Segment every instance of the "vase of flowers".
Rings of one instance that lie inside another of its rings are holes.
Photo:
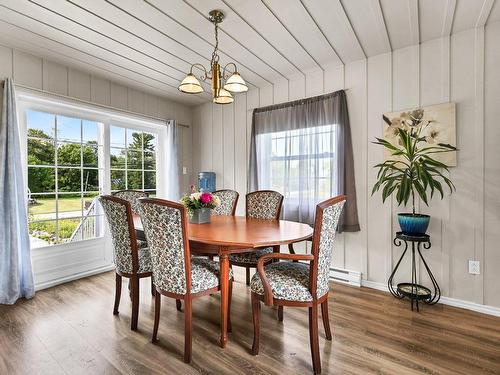
[[[432,122],[423,119],[423,109],[419,109],[406,113],[402,113],[399,119],[391,121],[384,116],[384,121],[389,125],[389,129],[397,135],[397,143],[392,143],[385,139],[378,138],[374,143],[382,146],[390,151],[391,157],[386,161],[375,166],[378,170],[377,181],[372,190],[372,194],[381,189],[383,202],[394,192],[398,205],[405,204],[411,201],[412,213],[398,213],[398,219],[402,232],[409,235],[424,235],[430,222],[430,216],[416,213],[416,201],[417,195],[427,206],[430,198],[437,191],[443,199],[443,184],[447,185],[451,193],[455,188],[454,183],[442,172],[448,172],[448,166],[432,157],[438,154],[455,151],[456,147],[449,144],[430,142],[428,138],[423,136],[423,132]]]
[[[212,209],[216,207],[221,203],[219,198],[209,192],[193,192],[189,195],[185,195],[181,200],[182,203],[186,208],[188,212],[189,218],[190,223],[198,224],[209,223]]]

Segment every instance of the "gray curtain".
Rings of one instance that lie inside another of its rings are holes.
[[[180,181],[179,177],[178,154],[178,144],[179,138],[178,131],[178,126],[174,120],[167,120],[166,142],[165,142],[167,149],[166,148],[167,176],[166,181],[167,183],[166,198],[170,200],[176,201],[180,199],[180,191],[179,187]]]
[[[5,79],[4,84],[0,126],[0,271],[0,304],[14,304],[20,297],[30,298],[34,296],[34,285],[30,252],[30,246],[27,221],[27,208],[26,203],[27,191],[23,179],[22,172],[24,168],[21,162],[21,152],[14,86],[11,79]]]
[[[285,196],[283,218],[313,224],[316,205],[320,201],[334,195],[344,194],[348,197],[339,226],[339,231],[348,231],[352,232],[360,230],[357,211],[352,143],[346,95],[342,90],[333,93],[282,104],[259,108],[253,111],[248,187],[249,191],[264,189],[280,190]],[[331,176],[331,181],[321,181],[324,173]]]

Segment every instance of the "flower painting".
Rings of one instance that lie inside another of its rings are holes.
[[[398,133],[398,129],[405,129],[410,133],[414,130],[421,128],[420,136],[422,142],[427,143],[429,147],[440,145],[449,145],[456,146],[455,103],[447,103],[410,110],[387,113],[383,115],[384,135],[384,139],[393,144],[398,144],[400,140]],[[439,153],[435,155],[435,159],[449,166],[457,166],[456,151]],[[384,161],[393,158],[390,151],[385,148],[384,155]]]

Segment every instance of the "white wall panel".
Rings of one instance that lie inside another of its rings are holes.
[[[500,307],[500,284],[498,275],[500,267],[500,251],[498,251],[500,239],[500,149],[498,145],[500,138],[500,127],[498,123],[500,116],[500,84],[500,22],[487,25],[485,37],[485,81],[485,123],[484,146],[485,153],[484,176],[485,189],[484,216],[485,253],[483,270],[484,278],[484,304]],[[500,10],[500,2],[496,2],[496,7]]]
[[[89,73],[84,72],[70,68],[68,74],[68,91],[70,96],[76,98],[87,101],[91,99],[91,77]],[[142,110],[141,113],[145,113]]]
[[[306,72],[306,86],[305,91],[306,89],[305,97],[310,97],[320,95],[324,92],[324,74],[323,70],[317,69]]]
[[[337,66],[332,66],[325,69],[324,74],[324,92],[327,93],[336,91],[340,90],[344,88],[344,65],[335,65]]]
[[[289,81],[285,79],[283,79],[274,83],[274,104],[277,104],[287,102],[288,100]]]
[[[49,91],[55,93],[63,95],[68,95],[68,68],[64,66],[50,61],[44,60],[43,63],[43,90]]]
[[[103,78],[97,76],[91,75],[91,101],[101,104],[106,105],[110,105],[111,97],[111,83],[107,80]]]
[[[348,105],[350,109],[349,117],[350,121],[354,159],[354,167],[356,186],[357,204],[359,221],[362,231],[353,233],[344,232],[345,246],[345,254],[344,267],[347,269],[361,271],[366,274],[365,254],[367,246],[366,215],[366,193],[367,187],[366,183],[367,163],[367,80],[366,74],[367,64],[366,60],[359,60],[359,61],[347,64],[345,68],[345,80],[346,84]]]
[[[25,53],[20,51],[14,50],[13,63],[13,76],[15,83],[39,89],[43,89],[43,76],[42,59],[38,57]]]
[[[12,63],[13,57],[13,53],[12,49],[0,45],[0,79],[6,78],[7,77],[11,77],[13,74]]]
[[[302,75],[296,75],[296,76],[290,79],[289,82],[289,96],[288,100],[291,101],[299,99],[306,97],[305,82],[305,77]]]
[[[145,112],[145,94],[142,92],[138,90],[133,89],[129,89],[127,90],[128,96],[128,107],[131,111],[141,113]]]
[[[213,158],[212,147],[213,149],[212,136],[213,132],[212,125],[213,124],[212,105],[210,102],[201,106],[201,121],[199,125],[199,131],[200,139],[199,143],[200,147],[199,149],[200,159],[200,171],[212,171],[213,165]]]
[[[128,92],[127,87],[124,86],[113,82],[111,84],[111,89],[110,100],[111,106],[116,107],[114,108],[127,109],[128,107]]]
[[[390,203],[383,204],[379,192],[371,197],[371,190],[376,181],[377,170],[372,168],[371,164],[376,164],[383,161],[383,151],[381,147],[370,142],[367,145],[367,156],[370,164],[367,170],[367,244],[368,248],[367,275],[363,275],[367,279],[385,284],[391,263],[386,261],[390,257],[391,251],[392,230],[392,215]],[[368,120],[367,137],[369,141],[379,137],[383,137],[382,119],[380,114],[391,110],[391,87],[392,83],[391,76],[391,52],[373,57],[368,59],[368,78],[367,89],[369,98],[367,112]]]
[[[235,142],[234,133],[235,135],[234,126],[234,104],[223,106],[223,147],[224,165],[222,186],[226,189],[233,189],[235,185]]]
[[[238,95],[235,97],[234,108],[234,162],[233,166],[234,170],[234,176],[235,180],[234,189],[240,193],[239,202],[237,208],[237,214],[242,215],[245,213],[245,195],[247,187],[247,157],[248,153],[247,146],[247,95]]]
[[[212,105],[212,171],[216,173],[216,189],[223,189],[224,177],[224,149],[223,126],[223,107],[220,105]]]
[[[450,200],[450,219],[447,223],[447,231],[446,242],[442,245],[453,249],[450,267],[450,294],[457,298],[471,300],[478,303],[476,295],[479,291],[475,290],[474,276],[469,274],[467,270],[467,263],[469,259],[474,259],[474,212],[479,209],[474,203],[473,199],[477,181],[472,178],[475,174],[475,152],[480,151],[474,149],[475,128],[475,88],[474,65],[474,30],[469,30],[451,36],[451,100],[457,102],[457,116],[459,123],[457,130],[457,145],[460,150],[457,154],[457,162],[459,167],[451,169],[451,177],[457,187],[457,191],[453,194]]]

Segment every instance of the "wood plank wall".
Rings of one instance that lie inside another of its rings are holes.
[[[500,128],[497,123],[500,115],[500,23],[496,22],[444,38],[427,42],[345,65],[307,72],[302,75],[238,95],[232,105],[222,106],[207,104],[196,107],[193,120],[193,165],[195,171],[216,171],[218,188],[234,188],[244,195],[246,191],[251,115],[253,108],[316,95],[346,88],[348,98],[353,138],[358,207],[362,232],[341,235],[334,253],[333,266],[362,272],[364,280],[381,285],[385,283],[401,250],[392,246],[392,236],[397,227],[396,213],[403,211],[393,201],[383,205],[379,196],[371,197],[371,190],[377,176],[372,166],[382,160],[382,149],[370,143],[375,137],[382,135],[381,113],[452,101],[457,102],[457,119],[458,167],[451,170],[451,176],[457,187],[457,193],[442,200],[434,199],[429,208],[420,203],[421,210],[432,215],[430,230],[433,246],[426,256],[445,296],[481,304],[500,307],[500,283],[497,278],[500,267],[500,198]],[[481,260],[481,275],[468,275],[468,259]],[[409,265],[406,261],[399,279],[408,279]],[[240,214],[244,212],[244,203],[237,208]]]

